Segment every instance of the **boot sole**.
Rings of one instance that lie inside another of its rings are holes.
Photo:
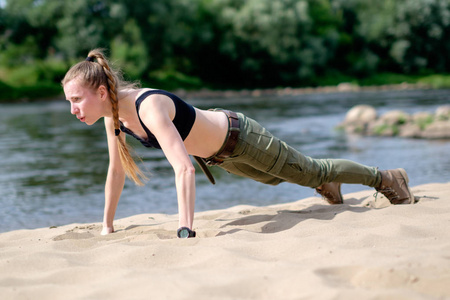
[[[341,191],[341,187],[342,183],[340,183],[338,184],[340,199],[340,203],[337,204],[342,204],[344,203],[343,199],[344,201]]]
[[[401,204],[414,204],[415,200],[414,196],[412,192],[409,187],[409,178],[406,172],[403,168],[400,168],[398,169],[400,173],[405,181],[406,182],[409,196],[409,202],[404,202]]]
[[[339,194],[340,198],[338,202],[331,201],[325,197],[316,189],[316,192],[321,195],[323,200],[324,200],[331,205],[336,205],[345,203],[343,201],[343,197],[341,191],[341,187],[342,183],[337,183],[338,185]]]
[[[341,191],[341,187],[342,183],[338,183],[338,187],[340,199],[340,202],[331,202],[325,199],[330,205],[337,205],[345,203],[343,201],[343,197]]]

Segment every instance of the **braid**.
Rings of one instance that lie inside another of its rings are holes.
[[[139,169],[130,153],[130,149],[127,144],[124,137],[123,139],[120,135],[119,106],[118,90],[125,87],[135,88],[137,84],[128,84],[122,80],[120,72],[111,69],[108,62],[101,49],[96,49],[89,52],[88,57],[85,61],[79,63],[69,70],[62,82],[63,85],[81,74],[85,83],[93,88],[97,88],[101,85],[105,85],[108,89],[112,107],[113,120],[119,155],[122,165],[127,176],[138,185],[143,185],[141,178],[142,179],[146,180],[147,178],[143,172]],[[97,59],[97,63],[93,63],[95,58]]]
[[[116,85],[116,81],[107,61],[103,58],[105,57],[98,57],[97,59],[99,64],[101,65],[105,74],[107,78],[107,86],[110,92],[110,98],[111,100],[113,117],[114,125],[115,130],[119,130],[119,134],[120,132],[119,112],[118,105],[118,99]]]

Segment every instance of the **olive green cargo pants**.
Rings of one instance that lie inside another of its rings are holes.
[[[266,184],[277,185],[283,182],[288,182],[314,188],[329,182],[336,182],[354,184],[361,184],[373,187],[379,186],[381,180],[381,176],[377,168],[365,166],[361,164],[348,160],[340,159],[314,159],[304,155],[277,138],[255,121],[238,112],[240,124],[240,132],[238,142],[231,156],[227,158],[218,166],[233,174],[253,179]]]

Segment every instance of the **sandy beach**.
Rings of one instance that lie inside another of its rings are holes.
[[[178,224],[176,215],[142,214],[115,221],[116,233],[106,236],[100,236],[101,224],[72,224],[55,228],[13,231],[0,234],[0,299],[249,299],[450,299],[450,182],[443,184],[426,184],[411,188],[419,202],[413,205],[391,205],[380,193],[375,201],[372,190],[344,195],[344,204],[331,206],[317,196],[275,206],[259,207],[241,205],[222,210],[197,213],[194,225],[198,239],[176,239],[175,234]]]

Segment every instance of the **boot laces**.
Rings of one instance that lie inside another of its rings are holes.
[[[376,201],[378,194],[378,192],[381,192],[385,197],[391,201],[393,201],[399,198],[399,196],[397,192],[391,187],[385,187],[383,188],[377,189],[377,191],[373,196],[375,197],[375,201]]]

